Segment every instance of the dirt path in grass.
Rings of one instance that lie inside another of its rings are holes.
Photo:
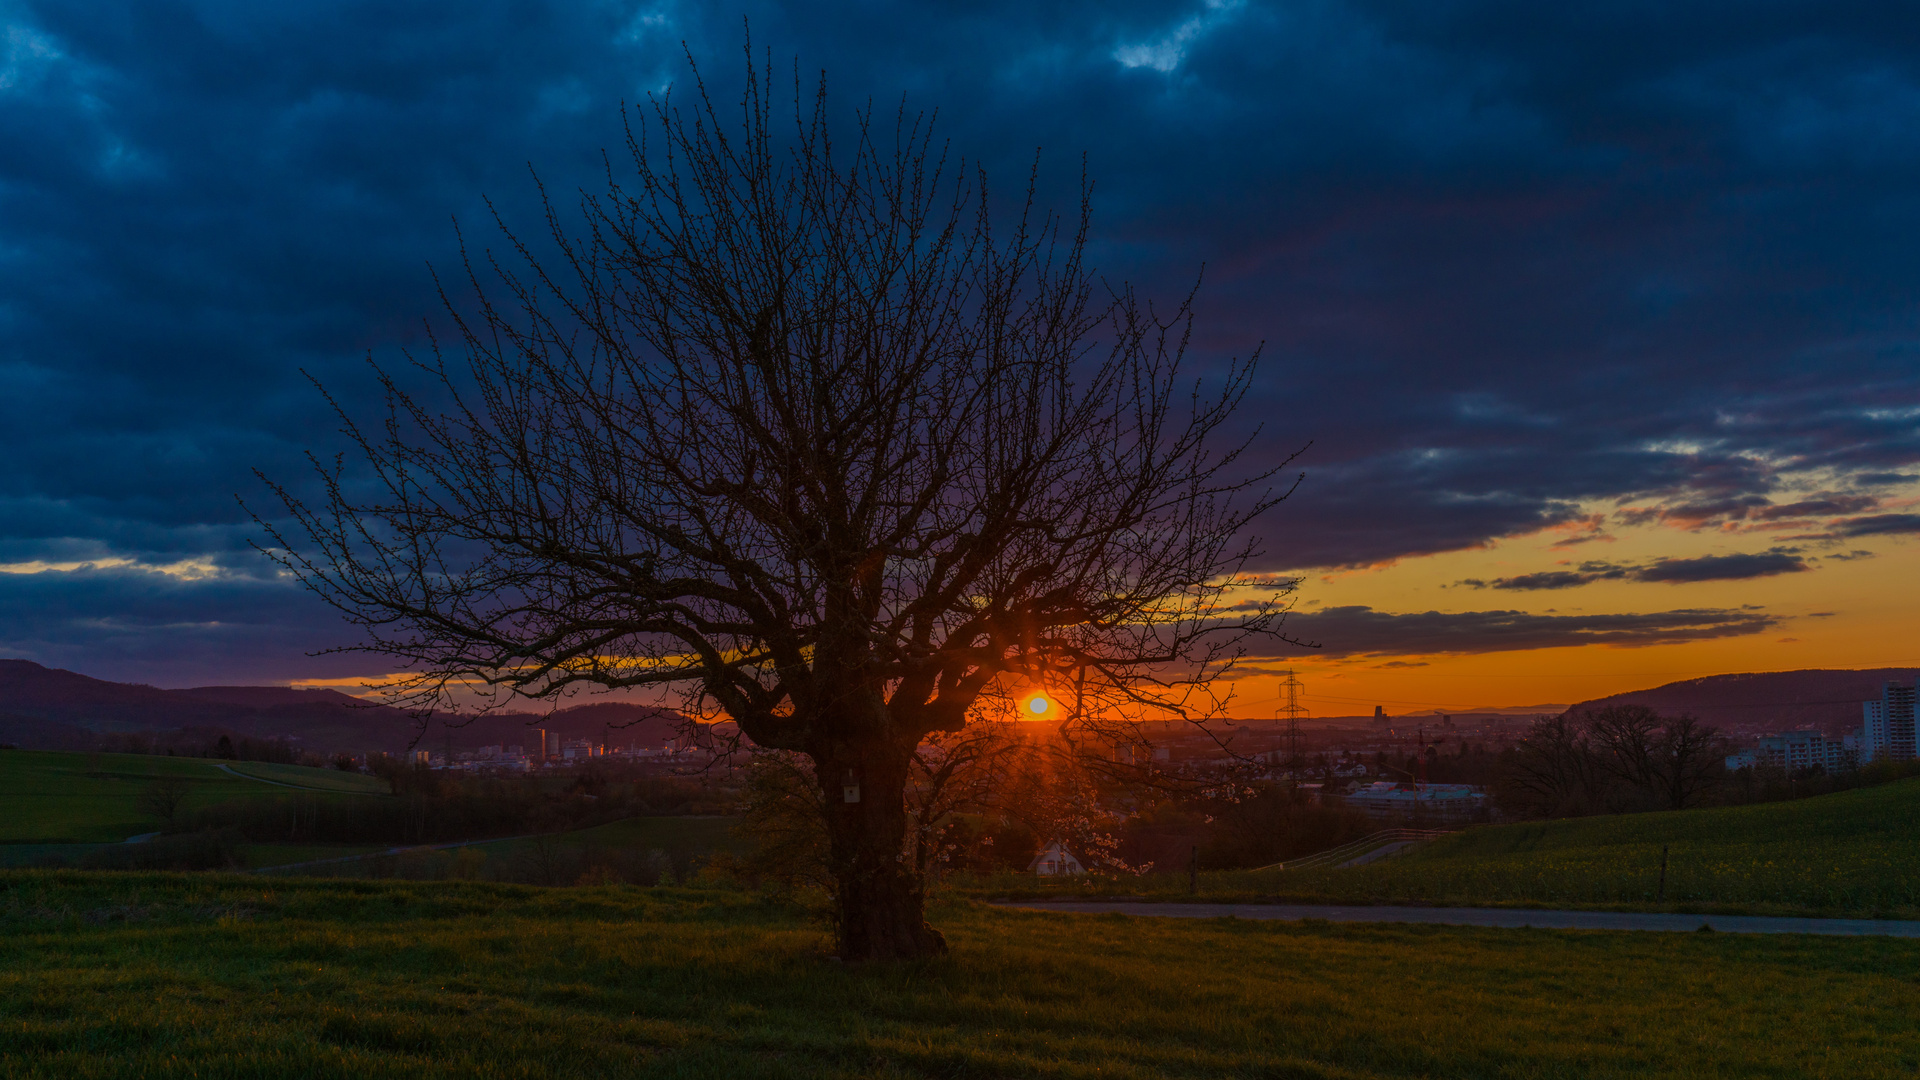
[[[309,787],[302,785],[273,780],[240,772],[225,764],[219,763],[214,763],[214,767],[230,776],[240,779],[299,790],[312,791],[329,791],[333,790]]]
[[[1261,920],[1320,919],[1334,922],[1419,923],[1491,927],[1682,932],[1708,928],[1722,932],[1920,937],[1920,921],[1809,918],[1551,910],[1437,907],[1174,903],[1111,901],[1000,901],[997,905],[1043,911],[1086,914],[1116,913],[1136,916],[1202,918],[1230,917]]]

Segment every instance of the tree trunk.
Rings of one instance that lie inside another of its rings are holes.
[[[924,920],[924,883],[904,855],[907,820],[904,797],[910,755],[888,748],[816,757],[816,773],[826,795],[838,954],[846,961],[906,959],[939,955],[947,951],[943,936]]]

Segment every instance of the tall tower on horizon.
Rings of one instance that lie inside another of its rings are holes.
[[[1288,747],[1287,768],[1297,770],[1300,764],[1298,720],[1308,712],[1299,700],[1304,686],[1297,678],[1294,669],[1288,669],[1281,685],[1281,705],[1277,714],[1286,721],[1285,736]]]
[[[1883,684],[1881,700],[1863,702],[1863,758],[1867,760],[1913,760],[1916,755],[1916,685],[1920,680],[1911,680],[1904,684],[1890,681]]]

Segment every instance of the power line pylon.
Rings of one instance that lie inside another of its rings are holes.
[[[1288,758],[1287,767],[1297,773],[1301,765],[1298,721],[1308,710],[1300,704],[1300,694],[1304,688],[1292,669],[1288,669],[1281,685],[1281,705],[1277,714],[1286,720],[1285,738],[1288,746]]]

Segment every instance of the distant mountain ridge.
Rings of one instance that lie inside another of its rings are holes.
[[[334,690],[262,686],[215,686],[168,690],[142,684],[113,683],[23,660],[0,660],[0,741],[31,749],[86,749],[103,734],[185,732],[210,741],[222,733],[257,739],[289,738],[297,747],[319,753],[398,752],[416,743],[417,721],[402,710],[367,703]],[[1668,714],[1689,713],[1724,729],[1766,730],[1817,729],[1835,737],[1859,730],[1862,702],[1878,698],[1883,682],[1912,680],[1915,668],[1819,670],[1715,675],[1595,699],[1570,706],[1574,712],[1616,704],[1643,704]],[[517,712],[435,718],[417,745],[434,749],[533,744],[533,728],[543,728],[566,739],[607,739],[620,744],[664,745],[679,736],[685,721],[678,712],[620,702],[594,701],[547,713]]]
[[[1618,704],[1642,704],[1669,715],[1688,713],[1721,728],[1777,731],[1803,729],[1820,730],[1831,736],[1851,734],[1862,726],[1862,702],[1879,699],[1884,682],[1912,680],[1914,668],[1883,668],[1854,670],[1812,669],[1784,672],[1726,674],[1693,679],[1586,701],[1572,707],[1573,713]]]
[[[283,738],[316,753],[397,752],[414,743],[420,724],[403,710],[371,704],[333,690],[262,686],[216,686],[169,690],[142,684],[114,683],[18,659],[0,661],[0,741],[31,749],[81,749],[104,734],[190,732],[212,739],[222,734],[265,740]],[[526,712],[433,718],[419,746],[466,748],[492,744],[532,746],[535,727],[572,739],[587,737],[656,746],[674,740],[685,721],[678,712],[627,703],[600,701],[561,709],[549,715]]]

